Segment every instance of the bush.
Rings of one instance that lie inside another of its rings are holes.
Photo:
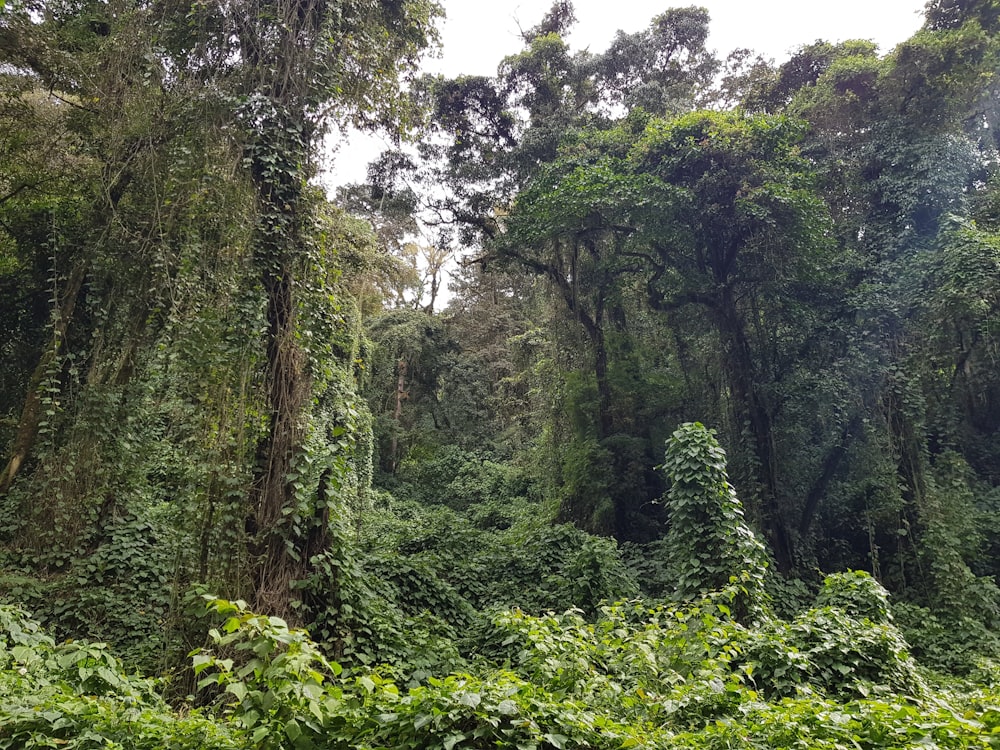
[[[790,622],[773,620],[754,630],[748,638],[742,664],[751,683],[769,698],[793,697],[813,694],[841,699],[867,698],[898,693],[908,696],[919,695],[923,688],[904,638],[893,625],[855,619],[837,607],[819,607],[807,611]]]
[[[904,602],[895,602],[892,606],[896,621],[905,637],[912,647],[913,654],[923,665],[947,674],[956,675],[967,675],[979,667],[984,660],[992,659],[1000,660],[1000,638],[978,619],[957,613],[934,612],[927,608]]]
[[[281,619],[249,613],[243,604],[207,597],[207,605],[220,624],[209,633],[214,647],[192,655],[209,707],[175,712],[155,695],[155,683],[126,675],[105,646],[86,643],[57,645],[20,611],[0,606],[0,749],[49,747],[195,750],[374,750],[386,747],[437,750],[618,750],[626,748],[710,750],[735,747],[839,749],[849,747],[935,747],[961,750],[994,746],[1000,727],[1000,676],[984,672],[981,686],[917,691],[906,671],[878,672],[881,657],[892,671],[905,661],[888,626],[852,618],[836,607],[818,607],[789,624],[776,621],[750,630],[733,619],[731,605],[739,593],[732,587],[692,602],[651,607],[636,601],[602,607],[593,622],[574,611],[534,616],[513,610],[495,614],[491,621],[491,646],[506,662],[498,667],[479,662],[476,671],[434,676],[403,689],[382,670],[355,669],[350,677],[322,655],[305,632],[288,627]],[[796,675],[783,690],[777,668],[783,662]]]
[[[663,468],[670,483],[665,500],[668,510],[668,531],[664,545],[667,567],[674,577],[674,596],[680,599],[691,599],[707,592],[722,589],[733,580],[740,580],[743,592],[735,604],[740,618],[751,619],[762,616],[767,603],[765,580],[767,564],[765,549],[744,520],[741,504],[727,478],[725,453],[716,440],[712,432],[699,423],[681,424],[668,441]]]
[[[165,525],[133,516],[116,519],[105,528],[99,544],[92,551],[74,556],[64,571],[44,576],[31,574],[35,562],[26,560],[23,574],[10,572],[0,577],[0,589],[4,599],[23,604],[34,612],[36,617],[58,637],[107,641],[115,643],[123,659],[133,668],[151,671],[161,665],[164,657],[166,620],[170,602],[175,549]]]
[[[853,618],[861,620],[865,619],[877,624],[891,624],[892,620],[888,592],[870,575],[863,571],[849,571],[830,575],[825,578],[816,602],[818,607],[838,607]]]
[[[489,456],[466,451],[454,446],[448,446],[436,450],[428,456],[404,462],[396,478],[398,484],[394,491],[399,496],[427,505],[441,504],[453,509],[462,511],[479,504],[493,502],[504,503],[515,502],[530,495],[530,486],[524,474],[510,464],[494,462]]]
[[[238,733],[195,710],[178,715],[158,697],[155,682],[125,674],[121,663],[104,644],[76,641],[57,645],[23,610],[0,604],[0,748],[14,750],[60,747],[68,750],[113,747],[135,750],[236,750],[247,746]]]

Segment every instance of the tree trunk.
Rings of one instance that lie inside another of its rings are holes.
[[[800,537],[805,537],[808,533],[821,500],[848,450],[849,445],[854,435],[862,427],[862,417],[860,413],[854,416],[844,428],[838,440],[828,453],[823,463],[820,474],[810,489],[806,499],[798,530]]]
[[[600,325],[595,325],[592,338],[595,360],[594,370],[598,395],[598,441],[602,440],[612,434],[613,430],[612,399],[611,387],[608,378],[608,358],[604,332]]]
[[[727,289],[723,293],[716,310],[716,321],[723,344],[724,368],[730,392],[736,441],[743,442],[742,433],[744,426],[749,426],[751,444],[743,447],[751,453],[754,466],[749,479],[754,483],[759,494],[756,504],[746,503],[768,536],[778,566],[783,570],[790,569],[792,561],[791,540],[777,501],[776,465],[772,447],[772,432],[771,417],[757,389],[752,352],[744,321],[738,310],[731,291]]]
[[[402,405],[407,396],[406,388],[407,362],[402,356],[397,363],[397,384],[395,396],[395,405],[393,415],[395,427],[390,443],[390,473],[395,473],[398,467],[399,459],[398,432],[400,428],[402,413]]]
[[[52,338],[48,347],[42,355],[31,377],[10,456],[0,476],[0,496],[9,490],[32,450],[41,426],[42,408],[42,396],[39,392],[46,373],[59,353],[66,335],[86,273],[86,265],[79,261],[73,268],[61,299],[57,304],[56,316],[54,321]]]
[[[294,299],[290,268],[282,267],[279,272],[265,271],[262,281],[267,297],[268,336],[267,349],[267,383],[269,422],[267,434],[258,447],[256,472],[253,483],[256,537],[251,541],[251,554],[254,559],[254,609],[288,618],[291,613],[292,593],[291,582],[304,576],[308,562],[294,552],[300,547],[292,529],[285,524],[285,509],[295,506],[295,490],[288,478],[295,453],[302,443],[304,415],[310,392],[310,381],[305,368],[305,356],[295,337]]]

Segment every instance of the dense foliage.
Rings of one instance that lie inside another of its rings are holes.
[[[476,748],[997,747],[1000,734],[1000,536],[990,521],[1000,510],[1000,109],[1000,10],[995,0],[929,0],[922,29],[888,53],[862,40],[804,45],[780,65],[739,49],[722,61],[707,45],[710,17],[701,7],[669,8],[601,52],[572,50],[573,4],[559,0],[490,76],[419,77],[418,56],[434,42],[439,7],[429,0],[262,0],[256,3],[0,0],[0,748]],[[316,184],[328,135],[345,126],[388,132],[398,146],[370,165],[368,183],[341,187],[332,201]]]

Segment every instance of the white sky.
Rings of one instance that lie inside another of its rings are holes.
[[[921,24],[924,0],[679,0],[663,2],[650,2],[643,0],[573,0],[578,21],[567,39],[573,49],[589,48],[593,52],[602,52],[619,29],[630,33],[645,28],[653,17],[670,7],[697,5],[707,8],[711,17],[711,34],[708,45],[723,57],[734,48],[747,47],[781,61],[795,47],[821,39],[834,42],[855,38],[873,39],[886,51],[915,32]],[[430,60],[426,68],[447,74],[493,74],[501,57],[520,50],[519,26],[526,29],[536,24],[552,4],[549,0],[445,0],[446,18],[442,26],[443,60]]]
[[[631,33],[647,27],[652,17],[673,6],[699,5],[707,8],[711,17],[711,33],[708,44],[723,59],[733,48],[746,47],[782,62],[797,47],[821,39],[833,42],[854,38],[873,39],[885,53],[914,33],[921,24],[925,0],[681,0],[657,2],[642,0],[573,0],[578,21],[568,38],[572,50],[587,48],[596,53],[604,50],[618,29]],[[551,0],[442,0],[447,15],[441,27],[442,49],[440,58],[426,60],[426,70],[451,76],[462,74],[493,75],[501,58],[522,49],[518,29],[534,26],[551,6]],[[364,180],[366,164],[387,146],[377,137],[355,135],[340,148],[323,182],[329,186]]]

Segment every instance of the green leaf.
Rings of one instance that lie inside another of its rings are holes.
[[[481,703],[482,697],[477,693],[464,693],[459,697],[459,702],[464,705],[475,708]]]
[[[238,701],[242,702],[245,698],[248,692],[248,690],[245,684],[241,682],[232,682],[226,686],[226,691],[234,696]]]
[[[426,713],[422,713],[417,716],[413,723],[414,729],[418,730],[422,728],[431,722],[434,718],[432,714]]]

